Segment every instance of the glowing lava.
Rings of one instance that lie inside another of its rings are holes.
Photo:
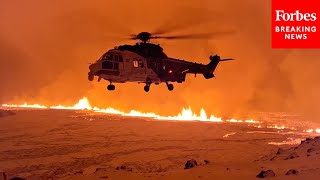
[[[308,133],[314,133],[312,132],[319,133],[320,133],[320,129],[311,129],[304,131]]]
[[[183,108],[181,113],[175,116],[161,116],[154,113],[147,113],[141,112],[134,110],[129,111],[131,112],[125,112],[112,108],[108,108],[104,109],[96,107],[92,107],[86,97],[80,99],[78,103],[73,106],[66,106],[60,105],[47,107],[47,106],[40,105],[38,104],[30,105],[26,103],[20,105],[10,104],[12,105],[6,104],[1,105],[4,107],[19,108],[31,108],[52,109],[77,110],[90,110],[95,112],[111,114],[115,114],[125,116],[145,117],[152,118],[162,120],[173,120],[194,121],[201,121],[218,122],[222,122],[222,118],[216,117],[212,115],[208,117],[204,109],[201,109],[200,114],[200,115],[197,114],[192,111],[190,107],[188,108]],[[242,121],[244,120],[230,120],[230,122],[235,121],[235,122],[239,122],[258,123],[258,121],[250,120]]]
[[[60,105],[56,106],[51,106],[50,109],[59,109],[74,110],[92,110],[92,108],[87,98],[85,97],[81,99],[80,99],[78,103],[76,105],[68,107],[69,106],[64,106]]]
[[[112,108],[108,108],[104,109],[96,107],[91,106],[88,99],[85,97],[80,99],[78,103],[73,106],[66,106],[60,105],[47,107],[47,106],[36,104],[31,105],[26,103],[20,105],[10,104],[12,105],[7,104],[3,104],[2,107],[15,108],[29,108],[48,109],[52,109],[75,110],[86,110],[95,112],[99,113],[114,114],[125,116],[144,117],[156,119],[160,120],[191,121],[195,121],[218,122],[223,122],[222,118],[216,117],[212,115],[208,116],[204,109],[201,109],[200,114],[197,114],[192,111],[190,107],[182,109],[181,113],[175,116],[161,116],[157,114],[149,112],[146,113],[133,110],[129,112],[125,112]],[[263,127],[262,125],[263,123],[252,119],[246,120],[229,119],[224,122],[234,123],[240,123],[255,124],[254,127],[261,128],[269,128],[281,130],[287,129],[296,130],[293,128],[289,128],[285,126],[280,126],[276,125],[272,126],[268,125]],[[312,133],[320,133],[320,129],[311,129],[303,132]]]
[[[190,107],[188,109],[184,108],[183,108],[181,113],[180,113],[176,116],[160,116],[155,118],[157,119],[172,120],[176,120],[193,121],[203,121],[218,122],[222,122],[222,119],[214,116],[212,114],[208,119],[208,117],[204,109],[202,108],[200,112],[200,115],[194,114]]]
[[[23,104],[18,105],[12,104],[2,104],[3,107],[19,108],[30,108],[45,109],[49,107],[47,107],[42,105],[36,104],[32,104],[32,105],[25,103]]]

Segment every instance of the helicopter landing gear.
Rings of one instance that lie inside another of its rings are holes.
[[[145,85],[144,87],[144,91],[147,92],[149,92],[150,88],[150,85]]]
[[[107,86],[107,88],[110,92],[111,91],[115,90],[115,86],[111,84]]]
[[[146,84],[144,87],[144,91],[146,92],[149,92],[151,83],[151,80],[148,78],[147,77]]]
[[[173,84],[168,84],[170,83],[166,82],[168,90],[171,91],[175,88],[174,87]]]
[[[107,86],[107,90],[112,91],[116,90],[115,89],[115,86],[113,85],[111,80],[109,80],[110,84]]]
[[[146,92],[149,92],[151,83],[149,82],[148,81],[144,87],[144,91]]]

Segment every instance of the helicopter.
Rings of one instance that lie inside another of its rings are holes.
[[[133,45],[121,45],[104,53],[95,63],[91,63],[89,66],[88,80],[92,82],[97,75],[99,83],[102,78],[110,83],[106,88],[110,91],[114,91],[115,87],[114,83],[136,82],[145,84],[144,89],[145,92],[149,92],[151,84],[159,85],[161,83],[165,83],[169,91],[173,91],[174,87],[173,82],[180,83],[185,82],[187,74],[202,74],[206,80],[215,77],[214,72],[219,62],[233,60],[233,58],[221,59],[219,55],[210,55],[208,64],[202,64],[174,58],[166,56],[161,45],[150,43],[150,39],[174,39],[197,38],[208,36],[204,34],[196,35],[168,36],[159,36],[146,32],[142,32],[136,35],[131,35],[130,40],[140,40],[140,42]]]

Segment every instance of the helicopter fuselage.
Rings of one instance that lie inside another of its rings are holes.
[[[111,83],[119,83],[132,82],[145,83],[148,79],[155,83],[160,83],[161,79],[157,75],[152,69],[147,67],[147,63],[145,58],[133,52],[128,51],[124,51],[113,49],[104,54],[98,61],[90,65],[89,68],[90,69],[89,76],[97,76],[101,79],[105,79]]]
[[[124,51],[113,49],[104,54],[99,60],[89,66],[90,71],[89,74],[91,80],[93,76],[97,76],[101,79],[104,79],[112,83],[120,83],[131,82],[146,83],[148,82],[157,84],[163,82],[176,82],[180,83],[184,82],[187,73],[195,73],[193,74],[201,73],[207,69],[206,65],[195,63],[190,64],[190,62],[185,61],[172,58],[145,58],[133,52],[128,51]],[[179,66],[176,66],[176,63],[179,63]]]
[[[185,81],[187,74],[202,74],[207,79],[213,78],[214,74],[213,73],[220,61],[222,61],[218,55],[210,56],[210,61],[208,65],[172,58],[163,53],[162,48],[158,45],[147,43],[141,43],[133,46],[129,45],[124,45],[108,51],[104,54],[94,63],[89,66],[88,80],[93,81],[95,76],[97,76],[99,81],[102,79],[109,81],[108,90],[114,90],[115,86],[111,83],[123,83],[130,82],[145,83],[146,85],[144,89],[147,93],[151,84],[159,84],[163,82],[167,84],[169,91],[173,90],[173,85],[169,82],[174,82],[181,83]],[[232,59],[223,59],[227,61]]]

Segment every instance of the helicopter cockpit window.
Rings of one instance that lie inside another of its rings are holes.
[[[102,62],[102,69],[113,69],[113,62],[109,61],[106,61]]]
[[[113,58],[113,54],[111,54],[107,53],[103,58],[102,60],[112,60]]]

